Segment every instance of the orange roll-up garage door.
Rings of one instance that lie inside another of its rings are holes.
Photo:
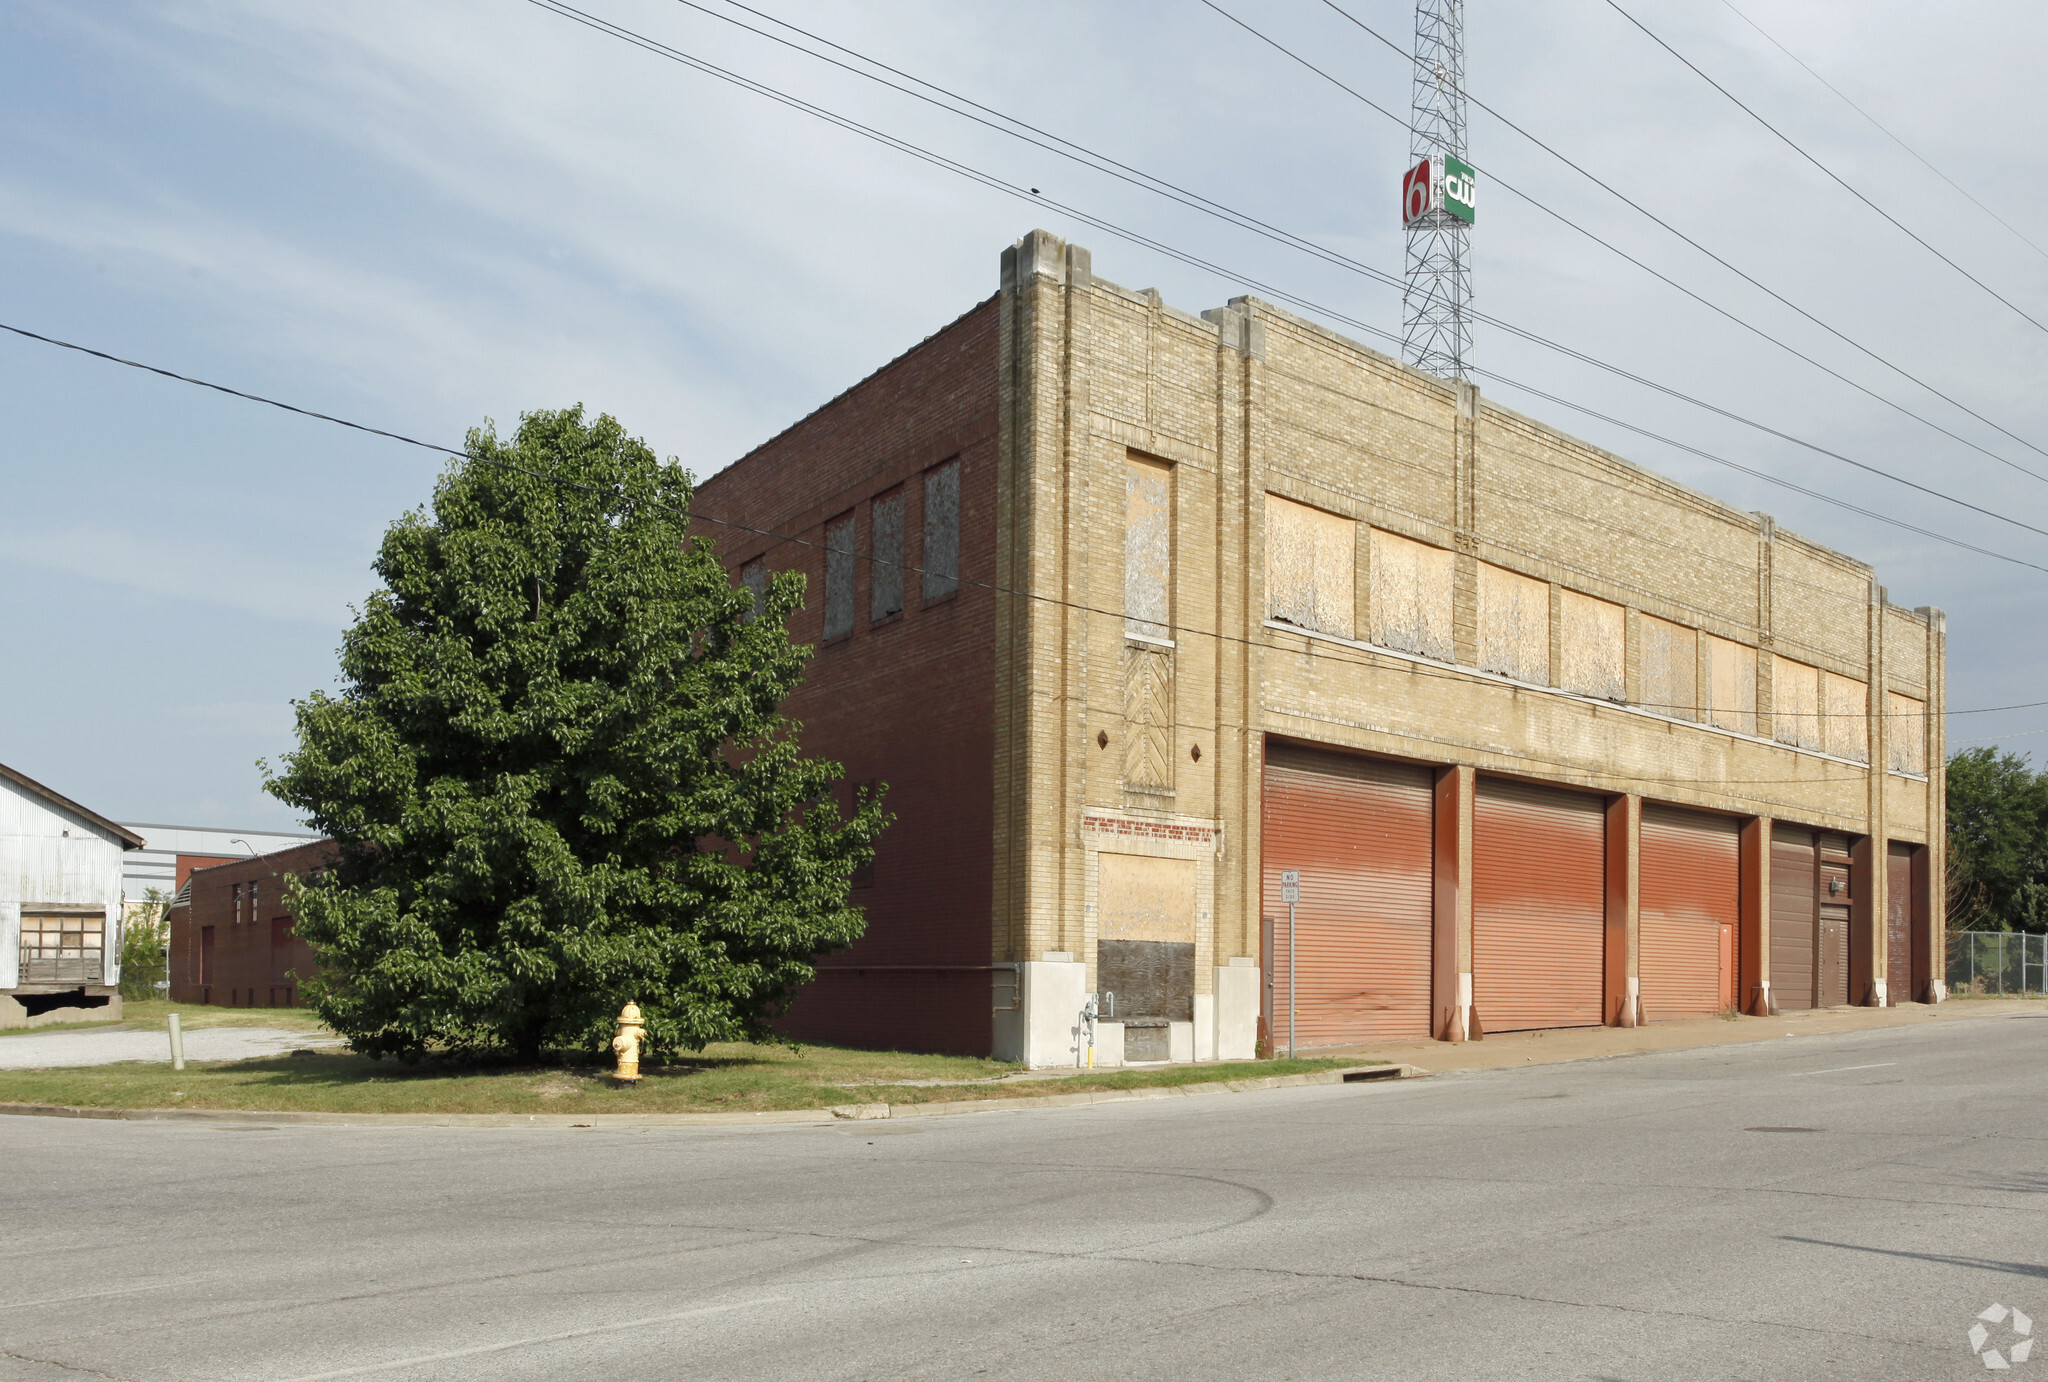
[[[1430,1034],[1432,931],[1433,771],[1424,767],[1275,744],[1269,748],[1265,775],[1262,850],[1264,916],[1271,922],[1272,978],[1268,1033],[1277,1049],[1289,1042],[1288,908],[1281,898],[1280,872],[1300,870],[1301,899],[1296,908],[1295,1042],[1302,1047],[1341,1045],[1390,1038],[1427,1038]]]
[[[1735,819],[1646,802],[1641,819],[1638,975],[1643,1016],[1649,1020],[1713,1015],[1728,1003],[1722,960],[1724,931],[1731,938],[1739,922],[1739,822]]]
[[[1603,1020],[1605,877],[1604,800],[1588,794],[1483,777],[1476,786],[1473,837],[1473,976],[1475,1008],[1485,1032],[1600,1024]]]

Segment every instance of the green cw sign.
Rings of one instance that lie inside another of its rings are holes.
[[[1412,225],[1439,210],[1469,225],[1474,223],[1476,212],[1476,173],[1471,166],[1453,155],[1437,155],[1424,160],[1404,176],[1402,194],[1404,225]]]

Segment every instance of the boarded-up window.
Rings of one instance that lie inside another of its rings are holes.
[[[1891,771],[1921,775],[1927,772],[1927,721],[1924,701],[1894,693],[1887,694],[1888,727],[1888,765]]]
[[[1192,860],[1103,853],[1098,855],[1097,986],[1106,1013],[1114,993],[1114,1014],[1118,1019],[1148,1017],[1185,1021],[1192,1019],[1196,866]]]
[[[1561,595],[1559,686],[1574,693],[1618,702],[1625,701],[1625,612],[1622,606],[1566,589]]]
[[[852,632],[854,607],[855,537],[854,516],[850,513],[827,524],[825,530],[826,563],[823,638],[829,641]]]
[[[1171,466],[1131,456],[1126,463],[1126,536],[1125,599],[1126,632],[1144,637],[1163,639],[1170,637],[1173,540],[1173,498]]]
[[[1481,562],[1478,567],[1478,649],[1480,669],[1534,684],[1549,685],[1549,587],[1548,583]]]
[[[1698,636],[1694,630],[1648,615],[1641,615],[1640,705],[1657,714],[1688,720],[1698,718]]]
[[[1702,634],[1702,667],[1701,701],[1705,719],[1716,727],[1744,734],[1756,734],[1756,649],[1709,634]]]
[[[741,566],[739,576],[740,584],[752,594],[752,608],[748,616],[748,622],[758,619],[765,613],[768,585],[768,575],[763,558],[757,558]]]
[[[103,983],[105,952],[105,916],[68,913],[39,914],[24,908],[20,918],[19,976],[22,983]]]
[[[1372,578],[1371,641],[1386,647],[1446,662],[1455,661],[1453,623],[1455,560],[1452,552],[1374,528],[1370,533]]]
[[[1356,521],[1269,494],[1266,498],[1267,589],[1268,617],[1308,629],[1348,638],[1354,636],[1356,537]]]
[[[959,585],[960,519],[960,483],[959,462],[953,461],[936,468],[925,475],[922,559],[923,571],[922,598],[928,603],[955,594]]]
[[[1866,683],[1825,671],[1822,675],[1823,706],[1822,729],[1823,741],[1829,753],[1861,762],[1869,761],[1867,688]]]
[[[870,566],[871,596],[871,621],[881,621],[901,612],[903,608],[903,580],[904,496],[900,489],[874,500],[871,506],[871,539],[873,550]]]
[[[1772,711],[1773,737],[1778,742],[1816,750],[1823,749],[1824,741],[1820,726],[1819,669],[1781,656],[1774,656],[1772,678]]]

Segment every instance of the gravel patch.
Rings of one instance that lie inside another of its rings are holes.
[[[0,1069],[26,1069],[85,1066],[130,1061],[168,1063],[171,1059],[167,1031],[103,1029],[15,1036],[0,1040]],[[343,1043],[331,1035],[268,1028],[208,1027],[184,1032],[184,1053],[188,1062],[228,1061],[275,1055],[302,1048],[332,1048]]]

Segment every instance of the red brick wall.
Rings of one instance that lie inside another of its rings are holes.
[[[315,969],[309,944],[294,937],[277,959],[294,977],[278,979],[273,968],[273,921],[295,921],[286,903],[286,877],[329,863],[336,852],[328,841],[318,841],[279,852],[192,870],[190,904],[171,912],[171,997],[172,1002],[247,1007],[300,1006],[302,983]],[[214,928],[214,969],[210,983],[201,983],[201,928]],[[243,893],[239,919],[235,902],[237,885]],[[253,910],[248,889],[256,887]]]
[[[995,580],[998,363],[996,302],[992,298],[700,486],[697,512],[799,540],[781,541],[701,522],[733,577],[756,556],[772,571],[796,569],[808,577],[807,605],[791,621],[792,638],[816,645],[823,629],[825,523],[851,511],[856,515],[854,631],[819,650],[785,709],[803,725],[803,748],[846,766],[845,803],[855,782],[887,782],[887,807],[897,818],[880,843],[871,882],[853,893],[869,918],[864,939],[820,962],[824,972],[795,1002],[784,1029],[803,1040],[977,1054],[990,1050],[995,596],[982,586]],[[960,585],[957,594],[926,604],[922,598],[924,473],[957,457],[960,467]],[[878,625],[871,623],[872,499],[902,485],[904,498],[904,611]]]

